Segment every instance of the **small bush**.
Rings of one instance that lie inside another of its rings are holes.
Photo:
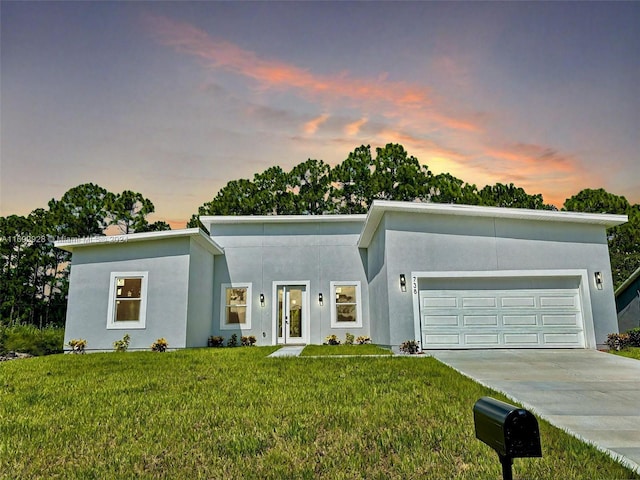
[[[244,346],[254,346],[257,341],[256,337],[254,336],[242,336],[241,339],[241,345]]]
[[[635,347],[640,347],[640,327],[636,328],[634,328],[625,333],[629,336],[629,340],[630,346]]]
[[[344,344],[347,345],[353,345],[354,343],[354,335],[350,333],[346,333],[345,337],[345,341]]]
[[[158,338],[151,346],[151,350],[155,352],[164,352],[168,349],[168,344],[167,340],[163,338]]]
[[[64,329],[58,327],[48,326],[40,329],[32,325],[17,325],[15,326],[2,328],[0,334],[0,353],[12,351],[26,353],[35,356],[39,356],[60,353],[63,351],[64,338]]]
[[[336,335],[330,335],[325,338],[325,342],[324,343],[328,345],[340,345],[340,341]]]
[[[400,351],[406,353],[410,354],[414,354],[418,353],[419,349],[419,347],[418,343],[414,340],[408,340],[401,343],[400,347]]]
[[[70,346],[72,350],[71,350],[73,354],[84,354],[87,343],[88,342],[84,339],[73,339],[68,342],[68,346]]]
[[[207,343],[209,347],[212,347],[219,348],[224,346],[224,337],[220,336],[210,336]]]
[[[237,334],[233,333],[227,342],[227,346],[230,347],[237,347],[238,345],[238,341]]]
[[[618,351],[623,349],[631,345],[630,339],[630,335],[625,333],[621,334],[612,333],[608,335],[607,339],[606,344],[610,349]]]
[[[129,349],[130,338],[129,334],[125,334],[123,338],[112,343],[116,352],[125,352]]]
[[[355,341],[356,344],[359,345],[370,344],[371,342],[371,341],[370,337],[366,336],[358,336]]]

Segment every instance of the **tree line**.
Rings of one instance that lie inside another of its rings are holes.
[[[145,217],[154,211],[154,204],[141,194],[127,190],[121,193],[112,193],[97,185],[90,183],[80,185],[69,190],[59,200],[51,199],[48,203],[48,208],[38,208],[26,216],[12,215],[0,218],[0,325],[31,324],[41,327],[45,325],[63,325],[65,319],[71,254],[54,247],[54,241],[69,238],[79,238],[105,235],[109,228],[116,233],[128,233],[171,229],[166,222],[149,223]]]
[[[534,209],[557,210],[555,206],[545,203],[542,194],[531,194],[513,184],[498,183],[479,188],[448,173],[434,174],[415,157],[408,154],[402,145],[390,144],[375,149],[375,156],[370,146],[361,145],[333,168],[322,160],[310,159],[295,166],[288,172],[277,166],[270,167],[248,179],[232,180],[219,190],[212,200],[201,205],[188,222],[187,227],[201,226],[198,217],[202,215],[290,215],[351,214],[366,213],[374,200],[416,201]],[[52,246],[56,239],[97,236],[110,232],[123,233],[168,230],[170,225],[161,221],[149,224],[146,217],[155,210],[153,203],[141,194],[127,190],[119,194],[112,193],[97,185],[89,183],[72,188],[58,200],[52,199],[46,208],[36,209],[27,216],[0,217],[0,255],[1,259],[0,310],[0,324],[30,323],[40,326],[47,324],[64,324],[70,255]],[[626,214],[630,222],[608,230],[608,238],[614,284],[618,287],[640,264],[640,204],[632,205],[623,197],[598,189],[585,189],[565,201],[561,209],[580,212]]]

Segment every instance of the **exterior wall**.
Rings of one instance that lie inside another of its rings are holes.
[[[588,287],[590,293],[596,341],[599,345],[605,343],[607,334],[617,331],[612,283],[605,229],[599,226],[486,218],[456,217],[387,212],[386,250],[388,279],[389,311],[393,313],[394,326],[390,333],[390,344],[396,345],[415,336],[412,298],[409,285],[406,293],[399,290],[399,274],[404,273],[409,284],[412,271],[432,272],[437,271],[556,270],[587,269],[587,278],[592,280],[594,272],[601,271],[604,279],[603,289],[599,291],[591,281]]]
[[[65,333],[65,345],[71,338],[83,338],[87,340],[87,350],[113,350],[113,341],[121,339],[127,333],[131,336],[130,349],[148,349],[157,338],[163,337],[167,339],[170,348],[186,347],[186,326],[189,280],[189,238],[181,238],[149,242],[121,243],[111,245],[89,246],[78,249],[73,253],[70,277],[70,285]],[[148,271],[146,328],[126,330],[122,329],[110,330],[106,328],[109,299],[110,276],[112,272],[135,272]]]
[[[214,256],[191,238],[190,243],[187,322],[186,347],[200,347],[207,346],[207,339],[211,335],[213,314],[213,286]]]
[[[391,345],[390,334],[390,322],[391,314],[389,308],[389,287],[387,269],[385,241],[386,239],[385,221],[384,217],[381,221],[367,250],[368,254],[368,271],[370,302],[371,330],[372,343],[389,346]]]
[[[255,335],[260,346],[274,343],[275,307],[274,282],[289,282],[294,285],[309,281],[310,343],[322,343],[327,335],[336,334],[342,341],[346,332],[356,335],[369,335],[369,296],[363,258],[356,245],[362,225],[362,221],[344,222],[304,222],[293,223],[221,224],[212,226],[211,237],[225,249],[225,255],[216,260],[214,268],[213,297],[213,334],[229,338],[234,332],[238,335]],[[330,281],[359,281],[361,286],[361,302],[363,321],[361,328],[331,328]],[[220,287],[226,283],[252,283],[251,314],[251,329],[224,330],[220,329],[222,300]],[[320,292],[324,295],[323,305],[319,305],[318,298]],[[260,305],[260,293],[265,295],[265,306]]]

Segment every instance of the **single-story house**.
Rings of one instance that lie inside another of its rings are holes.
[[[256,336],[258,345],[323,343],[328,334],[366,336],[379,345],[396,346],[407,340],[417,340],[423,349],[514,348],[595,348],[603,346],[609,333],[618,331],[606,228],[625,223],[627,216],[411,202],[375,201],[366,215],[276,216],[201,216],[201,223],[209,230],[192,229],[59,241],[55,246],[73,252],[64,343],[75,337],[88,340],[87,349],[112,350],[112,343],[129,333],[132,348],[147,348],[157,338],[164,337],[172,348],[205,347],[209,336]]]
[[[631,329],[640,327],[640,268],[639,266],[622,285],[615,290],[615,298],[618,323],[620,332],[625,332]]]

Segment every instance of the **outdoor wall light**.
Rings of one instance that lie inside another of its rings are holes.
[[[263,293],[261,293],[259,297],[261,306],[264,307],[265,305],[265,297]]]
[[[595,272],[594,275],[595,284],[598,290],[602,290],[603,288],[603,280],[601,272]]]
[[[400,287],[402,292],[406,292],[406,278],[404,274],[400,274]]]
[[[318,300],[320,306],[323,306],[323,293],[319,293]]]

